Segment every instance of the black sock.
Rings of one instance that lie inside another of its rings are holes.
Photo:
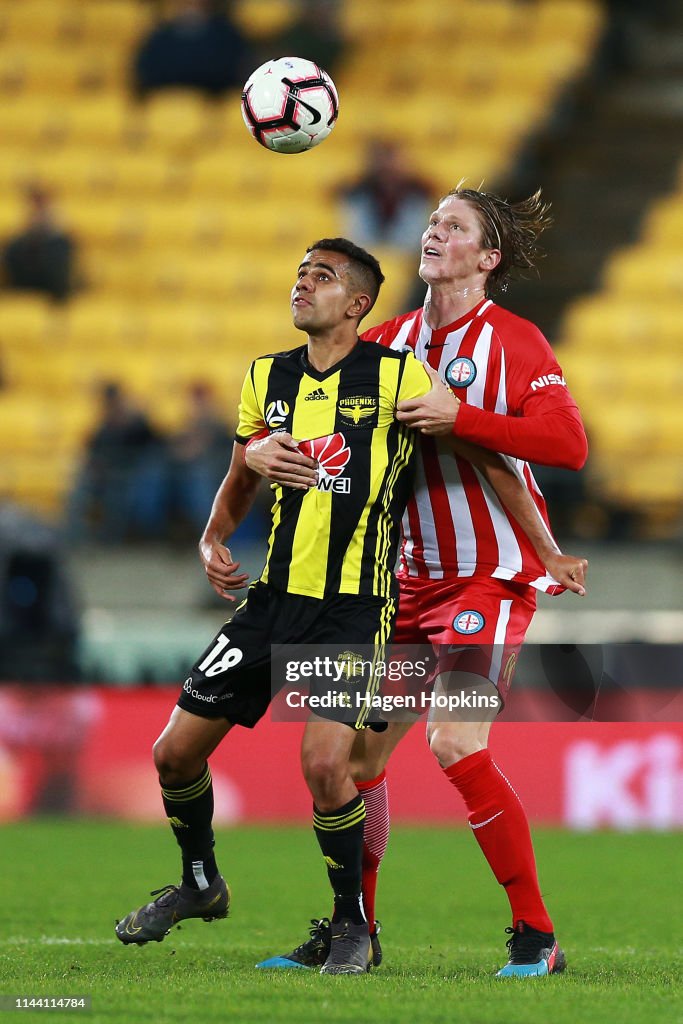
[[[178,786],[161,785],[161,792],[166,813],[177,841],[182,850],[183,874],[182,879],[185,884],[197,890],[207,889],[219,873],[213,852],[214,842],[212,823],[214,804],[211,772],[207,763],[200,776],[188,783]]]
[[[361,903],[363,838],[365,817],[365,806],[362,796],[358,795],[345,805],[331,812],[321,812],[314,806],[314,830],[327,865],[328,874],[334,893],[335,903],[333,921],[349,918],[356,924],[362,924],[365,920]]]

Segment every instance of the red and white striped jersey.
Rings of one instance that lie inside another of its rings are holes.
[[[563,590],[546,572],[531,543],[514,518],[508,513],[485,478],[466,460],[453,454],[448,438],[422,437],[414,493],[404,514],[400,577],[430,578],[486,576],[527,584],[553,595]],[[509,424],[509,417],[521,417],[575,405],[566,388],[562,372],[546,339],[534,325],[489,301],[485,300],[453,324],[433,331],[424,320],[422,309],[395,318],[367,331],[362,338],[394,348],[411,347],[419,359],[435,368],[464,404],[501,415],[500,424]],[[530,492],[545,527],[550,532],[546,505],[527,462],[508,455]]]

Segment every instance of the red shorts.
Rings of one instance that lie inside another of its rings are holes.
[[[518,653],[536,608],[536,592],[531,586],[485,577],[464,578],[458,577],[439,580],[400,579],[399,609],[395,627],[394,646],[399,649],[404,645],[431,644],[439,655],[439,671],[454,671],[467,672],[489,679],[497,688],[504,702],[513,676]]]

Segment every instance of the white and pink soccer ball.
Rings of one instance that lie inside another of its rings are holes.
[[[241,103],[244,121],[255,140],[271,151],[288,154],[304,152],[320,144],[330,133],[337,119],[339,106],[337,90],[330,76],[314,62],[298,57],[283,57],[267,62],[255,70],[244,85]]]

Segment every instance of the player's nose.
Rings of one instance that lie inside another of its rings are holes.
[[[434,240],[435,241],[443,241],[446,233],[444,228],[441,225],[435,224],[429,227],[425,234],[425,238],[427,242]]]
[[[313,289],[313,278],[309,275],[304,274],[298,279],[294,289],[295,293],[300,293],[304,291],[309,292]]]

